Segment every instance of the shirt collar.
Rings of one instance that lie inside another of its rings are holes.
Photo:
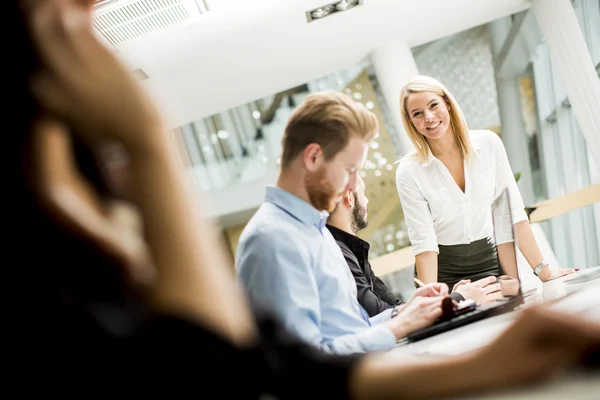
[[[327,227],[331,233],[335,240],[343,243],[350,249],[359,260],[363,257],[368,257],[368,253],[370,248],[370,244],[357,236],[349,233],[345,231],[333,226],[328,224]]]
[[[427,148],[427,159],[421,162],[421,164],[424,168],[425,167],[431,164],[435,158],[432,153],[428,145]]]
[[[427,159],[421,162],[421,166],[425,167],[429,165],[436,159],[433,155],[428,145],[427,147],[427,153],[428,151]],[[474,141],[469,136],[469,141],[472,148],[473,149],[475,150],[475,154],[477,154],[477,151],[480,150],[481,146],[480,142]]]
[[[319,211],[307,202],[289,192],[271,185],[266,186],[265,201],[271,203],[289,214],[304,224],[317,227],[320,229],[324,228],[329,214],[327,211]]]

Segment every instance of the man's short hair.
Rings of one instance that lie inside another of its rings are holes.
[[[378,122],[376,116],[361,103],[356,102],[346,93],[334,91],[324,91],[311,94],[306,99],[292,114],[286,126],[282,142],[281,168],[285,168],[311,143],[320,144],[326,160],[330,160],[347,146],[350,139],[353,135],[370,142],[378,130]]]

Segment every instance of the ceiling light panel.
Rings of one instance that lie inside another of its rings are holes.
[[[331,15],[349,10],[354,8],[363,4],[363,0],[342,0],[327,4],[322,6],[306,12],[307,22],[311,22],[322,19]]]
[[[114,47],[124,43],[141,37],[196,18],[209,11],[208,0],[103,0],[95,2],[93,10],[93,25],[96,32],[108,43]]]

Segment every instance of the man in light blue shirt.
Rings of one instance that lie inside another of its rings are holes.
[[[346,190],[355,190],[358,172],[366,157],[369,142],[379,128],[375,116],[342,92],[321,92],[310,96],[293,113],[286,127],[281,160],[281,172],[276,185],[267,187],[265,201],[242,232],[237,250],[236,269],[252,301],[269,308],[281,319],[287,328],[304,340],[330,352],[341,353],[366,352],[392,348],[400,338],[412,331],[428,325],[441,315],[441,300],[448,290],[444,284],[432,284],[418,291],[410,301],[398,308],[387,310],[371,318],[357,301],[356,284],[339,247],[325,225],[329,213]]]

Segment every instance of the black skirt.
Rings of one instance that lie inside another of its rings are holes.
[[[502,274],[500,268],[496,245],[493,238],[484,238],[467,244],[449,245],[439,245],[438,264],[438,282],[446,283],[451,291],[456,283],[463,279],[468,279],[475,281],[490,276],[498,276]],[[417,273],[415,268],[415,277]]]

